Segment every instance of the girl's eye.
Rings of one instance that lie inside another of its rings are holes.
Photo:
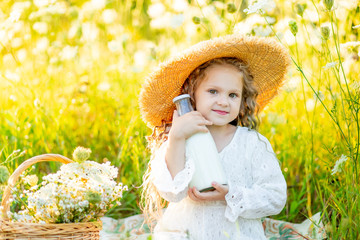
[[[217,92],[216,90],[212,89],[211,90],[210,88],[209,93],[214,94],[218,93]]]
[[[233,93],[229,94],[230,98],[236,98],[238,95],[236,93]]]

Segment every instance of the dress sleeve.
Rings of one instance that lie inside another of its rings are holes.
[[[227,204],[225,215],[228,220],[234,222],[239,217],[251,219],[259,218],[271,215],[276,215],[282,210],[286,202],[287,194],[286,182],[280,168],[279,163],[268,140],[260,134],[257,134],[258,136],[252,146],[247,145],[252,148],[248,156],[250,157],[252,173],[252,177],[250,186],[245,186],[245,184],[229,184],[229,192],[225,197]]]
[[[168,169],[165,159],[166,149],[169,142],[165,141],[158,150],[151,164],[151,176],[153,180],[154,185],[158,190],[161,196],[166,200],[170,202],[177,202],[181,200],[187,196],[188,186],[193,175],[195,169],[193,161],[189,156],[186,156],[186,160],[184,170],[180,171],[173,179]]]

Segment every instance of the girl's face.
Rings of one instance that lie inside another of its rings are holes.
[[[237,118],[240,108],[242,96],[243,82],[243,74],[230,65],[213,65],[206,69],[206,74],[197,87],[194,94],[196,110],[200,112],[205,118],[213,123],[213,126],[224,126],[228,124],[232,121]]]

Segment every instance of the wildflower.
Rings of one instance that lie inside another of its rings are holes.
[[[48,24],[45,22],[35,22],[32,27],[34,31],[35,30],[37,33],[42,34],[46,34],[48,31]]]
[[[334,3],[334,0],[323,0],[324,4],[328,11],[329,10],[330,11]]]
[[[63,60],[69,60],[73,59],[76,55],[78,51],[78,46],[72,47],[68,45],[63,48],[63,49],[60,53],[60,58]]]
[[[111,88],[111,85],[107,82],[101,82],[97,87],[98,90],[106,92],[107,91]]]
[[[83,24],[82,22],[82,39],[84,42],[88,41],[92,41],[96,40],[99,34],[99,30],[97,26],[93,23],[88,22],[84,22]],[[93,46],[92,50],[94,51],[95,48]]]
[[[238,10],[237,9],[234,3],[228,3],[227,6],[227,11],[230,13],[234,13]]]
[[[19,61],[22,63],[26,60],[27,54],[27,53],[26,49],[22,48],[21,49],[17,51],[16,55]]]
[[[292,34],[293,34],[295,37],[298,32],[298,27],[296,21],[292,20],[289,21],[289,26]]]
[[[46,51],[48,48],[50,44],[49,39],[47,37],[43,37],[39,39],[38,39],[36,43],[36,47],[33,52],[33,53],[37,53]]]
[[[20,18],[22,14],[23,10],[21,9],[17,9],[13,10],[10,14],[10,15],[8,19],[11,22],[15,22],[19,21]]]
[[[310,100],[309,98],[306,102],[306,110],[309,111],[313,111],[315,107],[315,102],[314,100],[310,98]]]
[[[116,53],[116,52],[119,53],[122,49],[123,46],[121,41],[116,40],[112,40],[110,41],[109,41],[107,45],[110,51]]]
[[[10,95],[9,98],[11,101],[16,102],[17,101],[17,97],[14,95]]]
[[[28,176],[27,176],[23,179],[25,183],[29,184],[32,188],[33,187],[37,185],[38,181],[38,177],[35,175],[30,175]]]
[[[102,18],[104,22],[104,23],[109,24],[113,23],[116,20],[117,16],[117,12],[113,9],[105,9],[102,14]]]
[[[276,21],[276,19],[272,17],[268,16],[266,16],[265,19],[266,19],[266,23],[270,24],[271,25],[275,23]]]
[[[171,19],[170,20],[170,26],[174,29],[180,26],[181,26],[184,21],[184,16],[181,14],[175,14],[177,15],[172,15]]]
[[[330,32],[330,28],[327,26],[323,26],[325,27],[321,27],[321,35],[324,40],[328,40],[329,38]]]
[[[86,148],[82,147],[78,147],[74,150],[73,154],[73,158],[75,161],[80,163],[85,161],[89,158],[91,153],[91,149]]]
[[[18,37],[14,38],[13,38],[11,42],[12,49],[13,48],[20,48],[22,45],[22,38]]]
[[[348,157],[342,154],[341,156],[336,162],[331,172],[332,175],[334,175],[334,174],[342,171],[341,169],[343,164],[348,160]]]
[[[117,177],[118,171],[116,167],[110,165],[110,162],[101,164],[93,161],[85,161],[90,155],[90,149],[79,147],[74,150],[74,159],[81,160],[81,163],[75,162],[62,165],[58,172],[43,177],[43,182],[36,187],[26,190],[21,193],[27,196],[27,208],[22,208],[17,212],[8,214],[12,221],[35,223],[64,223],[75,222],[98,221],[112,205],[114,201],[118,201],[122,196],[122,192],[127,190],[127,187],[113,180]]]
[[[161,16],[165,12],[165,8],[163,4],[160,2],[158,3],[157,3],[150,5],[148,9],[148,13],[151,18],[156,18]]]
[[[143,68],[147,63],[148,56],[147,53],[141,50],[139,50],[135,52],[134,57],[133,55],[135,65],[140,68]]]
[[[356,91],[360,91],[360,81],[354,81],[350,86]]]
[[[195,16],[192,18],[193,23],[196,24],[200,24],[201,20],[199,17]]]
[[[276,6],[274,1],[272,0],[259,0],[255,2],[246,9],[243,11],[246,12],[248,14],[254,13],[258,13],[262,14],[269,11],[273,10],[275,7]]]
[[[340,48],[355,48],[359,46],[360,46],[360,41],[350,41],[342,44],[340,44]]]
[[[323,67],[325,70],[335,67],[338,63],[336,60],[335,62],[331,62],[326,64],[327,65]]]
[[[6,183],[10,175],[9,171],[8,171],[7,167],[3,166],[0,166],[0,184],[2,184]]]
[[[188,6],[188,1],[184,0],[175,0],[177,1],[173,1],[172,6],[173,9],[177,12],[182,12],[186,10]]]
[[[5,77],[10,80],[14,82],[18,82],[20,81],[20,77],[18,73],[13,72],[9,70],[6,70],[5,73]]]
[[[39,8],[45,7],[49,5],[50,3],[50,1],[48,0],[34,0],[34,5]]]
[[[254,28],[253,31],[254,31],[256,36],[260,36],[264,37],[269,36],[272,32],[271,28],[270,27],[266,25],[267,26],[259,26]]]
[[[36,98],[33,103],[35,104],[33,105],[37,108],[40,108],[40,104],[41,104],[40,100],[37,98]]]
[[[302,17],[303,17],[303,14],[307,6],[306,2],[305,4],[296,4],[295,9],[296,7],[296,13]]]
[[[105,8],[106,4],[106,0],[91,0],[91,4],[95,11],[96,10],[100,10],[104,8]]]

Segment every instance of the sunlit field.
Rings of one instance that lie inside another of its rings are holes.
[[[235,33],[275,38],[287,48],[292,58],[292,64],[281,92],[260,114],[261,125],[259,131],[270,140],[280,162],[288,185],[288,200],[283,212],[274,218],[292,222],[300,222],[320,211],[329,239],[360,239],[360,167],[359,163],[360,133],[359,118],[360,102],[360,4],[358,0],[275,1],[274,5],[263,5],[261,10],[254,9],[266,1],[258,1],[257,5],[245,0],[171,0],[161,1],[139,0],[32,0],[28,1],[2,0],[0,6],[0,165],[6,166],[11,173],[25,160],[33,156],[48,153],[56,153],[69,157],[76,146],[91,148],[92,152],[91,159],[100,162],[109,161],[119,168],[118,180],[129,187],[129,191],[125,192],[120,206],[111,210],[108,215],[115,218],[121,218],[141,213],[139,206],[142,179],[150,154],[145,137],[151,133],[140,117],[138,103],[138,95],[145,78],[158,64],[174,54],[202,40]],[[39,163],[31,171],[40,177],[57,170],[60,165],[53,163]],[[3,190],[4,184],[0,189],[0,199]]]

